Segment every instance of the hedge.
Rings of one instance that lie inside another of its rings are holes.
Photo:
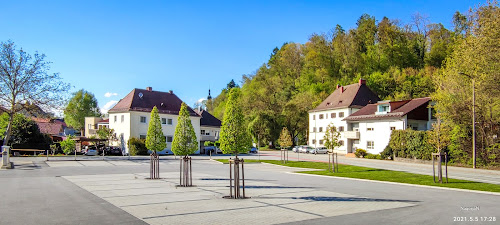
[[[390,140],[388,145],[392,151],[395,157],[410,158],[427,160],[431,160],[431,155],[434,151],[434,149],[428,140],[429,138],[427,131],[417,131],[409,129],[407,130],[394,130],[392,131]]]

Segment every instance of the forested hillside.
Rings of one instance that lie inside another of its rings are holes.
[[[466,53],[473,62],[475,55],[487,52],[464,51],[466,46],[485,32],[489,34],[489,53],[493,56],[484,58],[483,66],[494,65],[492,70],[484,71],[484,76],[497,79],[489,80],[498,86],[498,45],[500,43],[498,33],[498,2],[494,1],[464,13],[456,12],[452,17],[453,27],[447,28],[437,21],[432,21],[418,14],[413,15],[410,23],[404,24],[395,19],[377,18],[363,13],[357,21],[357,27],[347,31],[338,24],[329,33],[311,34],[307,43],[286,43],[272,51],[268,62],[264,64],[253,74],[243,75],[241,87],[245,115],[249,130],[256,138],[258,134],[263,143],[274,143],[278,138],[283,126],[287,127],[293,137],[298,139],[299,145],[306,142],[308,121],[307,111],[314,108],[334,90],[337,84],[346,85],[357,82],[361,78],[366,79],[369,87],[379,95],[381,99],[400,100],[435,95],[437,89],[441,88],[440,96],[449,96],[453,93],[443,93],[443,85],[437,85],[459,76],[457,69],[449,70],[450,65],[460,65],[462,71],[473,73],[474,64],[462,64],[461,57]],[[228,89],[235,86],[233,82],[216,97],[207,103],[208,110],[222,120]],[[461,78],[453,83],[457,86],[464,85],[464,90],[470,91],[467,86],[469,82]],[[465,95],[457,100],[470,102],[470,96]],[[498,102],[498,94],[493,102]],[[480,35],[478,29],[484,29]],[[488,17],[489,21],[480,19]],[[467,114],[468,110],[461,113]]]

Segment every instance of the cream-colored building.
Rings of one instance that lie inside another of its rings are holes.
[[[172,91],[168,92],[153,91],[150,86],[145,89],[135,89],[117,103],[113,108],[108,111],[109,117],[109,128],[114,129],[117,141],[113,144],[124,149],[125,154],[129,152],[127,141],[132,137],[144,139],[146,138],[150,117],[151,110],[154,106],[158,107],[163,133],[168,146],[160,153],[167,154],[172,154],[171,149],[179,113],[182,102]],[[200,121],[202,117],[190,108],[187,108],[190,114],[190,118],[198,140],[200,140],[201,132]],[[195,153],[199,154],[199,150]]]
[[[97,136],[97,130],[101,128],[102,127],[109,127],[108,119],[104,119],[100,117],[85,117],[85,128],[84,132],[85,132],[84,136],[88,138],[89,138],[92,136]]]
[[[358,83],[343,86],[337,85],[336,90],[314,109],[309,111],[308,145],[312,147],[324,147],[324,137],[326,130],[329,125],[335,126],[341,135],[339,142],[342,145],[334,150],[343,153],[351,153],[353,148],[351,147],[347,147],[348,140],[355,140],[355,138],[359,138],[359,132],[354,132],[358,129],[354,124],[349,124],[343,119],[354,113],[368,104],[379,102],[379,97],[366,86],[365,80],[360,79]],[[356,141],[352,141],[351,142],[356,143]]]
[[[221,125],[221,121],[209,113],[205,110],[203,110],[199,109],[194,111],[197,113],[201,116],[200,125],[200,140],[199,138],[201,149],[200,153],[202,154],[206,154],[205,149],[204,142],[209,141],[214,142],[219,140],[220,129]]]

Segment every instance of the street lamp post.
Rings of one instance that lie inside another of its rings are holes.
[[[473,167],[475,170],[476,166],[476,141],[475,122],[475,81],[474,77],[465,73],[461,72],[458,73],[469,77],[472,81],[472,122],[473,128],[472,126],[473,134],[472,144],[473,146]]]

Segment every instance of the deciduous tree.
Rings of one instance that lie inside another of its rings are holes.
[[[229,93],[228,101],[225,108],[224,117],[222,124],[220,135],[220,139],[221,145],[220,147],[224,154],[233,154],[238,155],[238,153],[242,153],[247,152],[247,148],[249,145],[249,135],[248,135],[240,102],[240,92],[239,88],[232,88]]]
[[[65,96],[65,92],[70,86],[63,82],[57,73],[49,73],[50,67],[50,62],[46,61],[46,56],[36,52],[33,56],[22,50],[18,50],[12,41],[0,42],[0,104],[7,108],[7,112],[9,116],[9,120],[5,134],[3,145],[8,145],[10,139],[13,120],[16,113],[24,109],[23,106],[33,104],[47,109],[52,108],[59,108]],[[24,104],[29,102],[31,104]]]
[[[84,135],[85,125],[85,117],[97,117],[102,116],[99,109],[97,100],[93,94],[82,89],[72,94],[74,95],[72,97],[69,101],[64,111],[65,122],[71,127],[77,130],[81,130],[82,135]]]

